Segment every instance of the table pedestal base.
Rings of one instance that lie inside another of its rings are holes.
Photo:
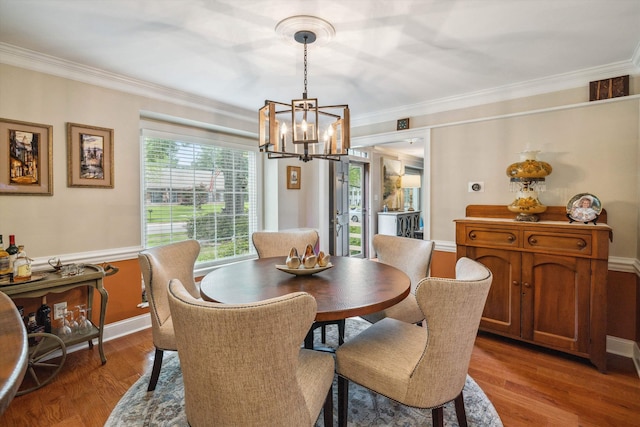
[[[329,351],[331,352],[336,351],[327,347],[314,347],[314,330],[320,327],[324,328],[329,325],[338,325],[338,344],[341,345],[344,343],[345,327],[345,319],[334,321],[326,321],[314,322],[312,326],[306,336],[304,342],[304,348],[308,349],[312,349],[322,351]],[[324,333],[322,341],[324,344]]]

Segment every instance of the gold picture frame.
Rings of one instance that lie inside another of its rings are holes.
[[[0,195],[38,195],[53,196],[52,140],[52,126],[8,119],[0,118]]]
[[[300,189],[301,179],[301,167],[291,166],[287,166],[287,189]]]
[[[67,159],[68,187],[109,188],[114,188],[114,162],[113,129],[85,125],[73,123],[67,123]]]

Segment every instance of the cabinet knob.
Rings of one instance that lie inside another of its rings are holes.
[[[586,247],[586,242],[584,240],[580,240],[577,242],[577,246],[580,248],[582,248]]]
[[[527,282],[524,282],[523,285],[524,287],[529,288],[532,286]]]
[[[515,286],[519,286],[519,282],[515,280],[511,283]]]
[[[534,245],[538,243],[537,239],[533,238],[529,238],[529,243],[533,245]]]
[[[514,235],[509,235],[507,238],[508,241],[511,242],[515,241],[515,239],[516,239]]]
[[[469,238],[472,239],[476,239],[476,237],[477,237],[475,233],[473,233],[473,232],[469,234]]]

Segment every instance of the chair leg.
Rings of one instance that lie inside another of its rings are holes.
[[[432,410],[432,421],[433,427],[444,427],[443,414],[443,408],[441,405],[440,407],[434,408]]]
[[[457,419],[460,427],[467,427],[467,420],[464,402],[463,397],[463,393],[462,391],[454,400]]]
[[[333,427],[333,384],[329,389],[323,408],[324,416],[324,427]]]
[[[346,326],[346,321],[343,319],[338,321],[338,335],[339,345],[345,344],[344,343],[345,332]]]
[[[338,427],[347,427],[348,397],[348,391],[349,383],[348,379],[338,375]]]
[[[324,326],[321,326],[321,343],[325,344],[326,342],[326,325],[322,325]]]
[[[151,391],[155,390],[156,386],[159,376],[162,364],[163,356],[163,350],[156,348],[155,353],[153,366],[148,388],[147,391]]]

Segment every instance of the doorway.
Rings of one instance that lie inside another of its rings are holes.
[[[330,170],[330,233],[334,237],[330,242],[330,252],[338,256],[345,256],[367,258],[368,246],[366,238],[369,224],[368,217],[368,172],[368,163],[360,162],[347,159],[343,159],[332,163]]]

